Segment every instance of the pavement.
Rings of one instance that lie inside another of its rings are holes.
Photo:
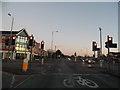
[[[7,61],[3,61],[2,64],[2,71],[8,72],[16,75],[24,75],[37,74],[39,72],[43,72],[44,69],[45,71],[45,69],[48,65],[49,64],[52,62],[51,59],[49,61],[45,60],[43,65],[42,63],[41,65],[41,61],[29,61],[28,66],[28,70],[26,72],[22,70],[23,65],[23,61],[21,60],[17,60]]]

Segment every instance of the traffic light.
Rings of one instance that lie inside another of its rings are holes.
[[[113,40],[113,38],[108,36],[107,37],[107,42],[105,42],[105,47],[108,48],[117,48],[117,44],[112,42]]]
[[[108,35],[108,44],[111,45],[112,43],[112,37],[109,37]]]
[[[12,45],[15,45],[16,36],[12,36]]]
[[[42,41],[41,44],[41,48],[43,51],[44,47],[44,41]]]
[[[33,46],[34,37],[33,36],[29,36],[29,46]]]
[[[95,42],[93,42],[92,46],[92,50],[95,51],[97,50],[97,43]]]
[[[9,39],[5,39],[5,45],[8,46],[10,41]]]

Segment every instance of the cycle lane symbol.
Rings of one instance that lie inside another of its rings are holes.
[[[82,78],[81,76],[76,76],[78,77],[72,77],[72,79],[71,80],[67,79],[65,79],[64,78],[63,83],[65,87],[72,88],[77,87],[76,82],[79,86],[83,85],[81,86],[86,86],[90,88],[98,88],[100,86],[96,85],[98,84],[93,81],[89,79]]]

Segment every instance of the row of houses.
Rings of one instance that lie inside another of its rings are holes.
[[[47,54],[46,51],[42,51],[40,48],[40,43],[38,43],[35,39],[35,45],[32,49],[32,50],[28,47],[28,40],[30,39],[28,39],[30,35],[27,33],[26,29],[23,28],[23,29],[16,31],[11,31],[13,32],[9,31],[0,31],[0,58],[2,59],[6,59],[11,58],[15,60],[18,59],[20,60],[26,58],[30,60],[31,54],[32,56],[32,60],[36,58],[34,57],[41,56],[41,51],[44,52],[45,56]],[[15,45],[11,45],[11,46],[5,44],[5,40],[9,38],[10,38],[11,34],[12,36],[16,36],[15,43]],[[30,52],[32,51],[32,53]]]

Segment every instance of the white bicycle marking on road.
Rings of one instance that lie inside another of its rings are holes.
[[[83,77],[80,76],[76,76],[78,77],[72,77],[72,80],[66,79],[65,78],[63,82],[64,86],[65,86],[69,88],[74,87],[76,87],[75,81],[76,82],[80,85],[85,86],[92,88],[98,88],[100,86],[96,85],[98,84],[93,81],[88,79],[81,78]]]
[[[94,82],[93,81],[88,79],[84,79],[79,76],[78,78],[80,79],[76,80],[78,84],[85,86],[85,85],[91,88],[98,88],[98,85]]]

